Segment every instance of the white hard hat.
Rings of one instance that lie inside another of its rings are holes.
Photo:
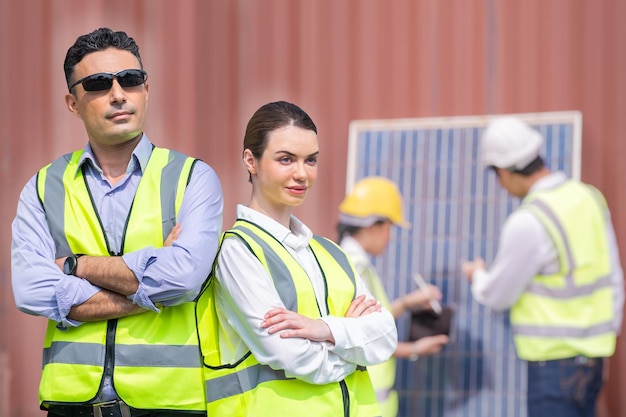
[[[506,169],[513,169],[520,170],[526,167],[538,156],[544,139],[540,133],[518,118],[510,116],[504,116],[495,119],[489,123],[482,135],[480,143],[482,164],[486,167],[493,166]]]

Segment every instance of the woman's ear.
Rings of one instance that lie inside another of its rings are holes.
[[[255,175],[256,173],[256,159],[250,150],[251,149],[245,149],[243,153],[243,161],[246,168],[251,175]]]

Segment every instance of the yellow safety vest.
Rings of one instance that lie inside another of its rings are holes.
[[[370,375],[381,411],[382,417],[393,417],[397,416],[399,404],[398,392],[394,389],[396,374],[396,360],[393,355],[388,360],[382,363],[368,367],[368,371]],[[355,265],[359,274],[372,294],[387,310],[391,311],[390,307],[390,303],[377,273],[372,265],[365,265],[361,268],[357,265]]]
[[[209,416],[254,417],[297,415],[301,417],[368,417],[381,415],[367,370],[363,366],[340,382],[317,385],[286,376],[283,370],[275,370],[258,362],[250,351],[233,363],[224,363],[219,355],[220,338],[233,333],[219,330],[223,323],[218,321],[215,302],[216,278],[212,275],[197,302],[197,321],[206,381],[207,411]],[[254,224],[239,219],[232,229],[224,233],[223,239],[236,238],[242,239],[267,270],[286,308],[312,318],[321,317],[314,290],[307,274],[287,250],[273,237]],[[316,236],[311,240],[310,245],[324,276],[327,288],[327,309],[332,316],[343,316],[354,298],[356,289],[354,269],[346,256],[337,245],[327,239]],[[240,341],[229,339],[221,342],[232,345]]]
[[[190,303],[162,308],[160,313],[150,311],[113,320],[84,323],[80,326],[61,329],[56,322],[49,321],[44,344],[43,370],[39,390],[39,398],[42,404],[87,403],[96,398],[106,367],[113,366],[113,384],[118,395],[130,406],[141,409],[157,409],[205,411],[204,384],[195,321],[195,303]],[[56,245],[57,257],[79,254],[106,256],[113,252],[109,247],[82,171],[78,164],[83,150],[63,156],[39,171],[37,180],[39,197],[45,211],[50,230]],[[195,160],[177,152],[159,148],[154,148],[135,195],[123,239],[122,253],[127,253],[149,246],[160,248],[174,225]]]
[[[511,320],[517,352],[521,359],[535,361],[560,359],[583,355],[589,357],[607,357],[612,355],[615,349],[616,335],[613,324],[614,316],[614,306],[612,286],[610,280],[611,269],[605,227],[605,213],[606,203],[597,189],[573,180],[568,180],[563,184],[552,189],[533,192],[525,198],[520,209],[531,211],[544,225],[555,245],[559,256],[560,270],[553,275],[537,275],[525,292],[511,309]]]

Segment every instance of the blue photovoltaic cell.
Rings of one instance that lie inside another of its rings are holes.
[[[481,167],[478,152],[479,137],[489,117],[461,118],[367,121],[356,121],[351,124],[348,182],[348,188],[360,178],[372,175],[384,176],[398,184],[404,199],[404,215],[412,224],[412,229],[393,228],[391,241],[385,254],[373,260],[391,299],[415,289],[411,275],[420,272],[426,280],[438,286],[444,294],[444,304],[455,306],[456,314],[451,342],[439,355],[422,358],[416,363],[398,359],[397,388],[400,395],[400,416],[444,417],[526,417],[526,367],[516,357],[510,331],[508,313],[496,313],[480,305],[472,299],[470,287],[460,270],[461,260],[483,257],[489,265],[495,254],[500,227],[510,212],[520,203],[501,189],[493,172]],[[572,176],[579,176],[580,112],[564,112],[526,115],[517,115],[539,130],[546,140],[542,152],[551,170],[561,170]],[[408,316],[398,319],[398,335],[404,341],[408,331]]]

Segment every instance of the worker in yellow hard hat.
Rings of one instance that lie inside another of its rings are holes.
[[[398,189],[392,181],[382,177],[366,177],[358,182],[339,206],[339,223],[337,227],[340,245],[351,259],[361,277],[372,294],[397,318],[407,311],[430,308],[429,301],[442,299],[441,291],[435,286],[430,285],[424,290],[415,290],[390,302],[386,294],[379,276],[371,261],[371,256],[377,256],[384,252],[389,242],[392,224],[405,228],[411,227],[410,223],[404,220],[402,212],[402,198]],[[396,365],[394,357],[415,360],[420,356],[436,354],[449,340],[447,335],[428,336],[411,342],[399,342],[393,357],[387,362],[368,368],[381,409],[383,417],[396,417],[398,410],[398,393],[394,390]]]

